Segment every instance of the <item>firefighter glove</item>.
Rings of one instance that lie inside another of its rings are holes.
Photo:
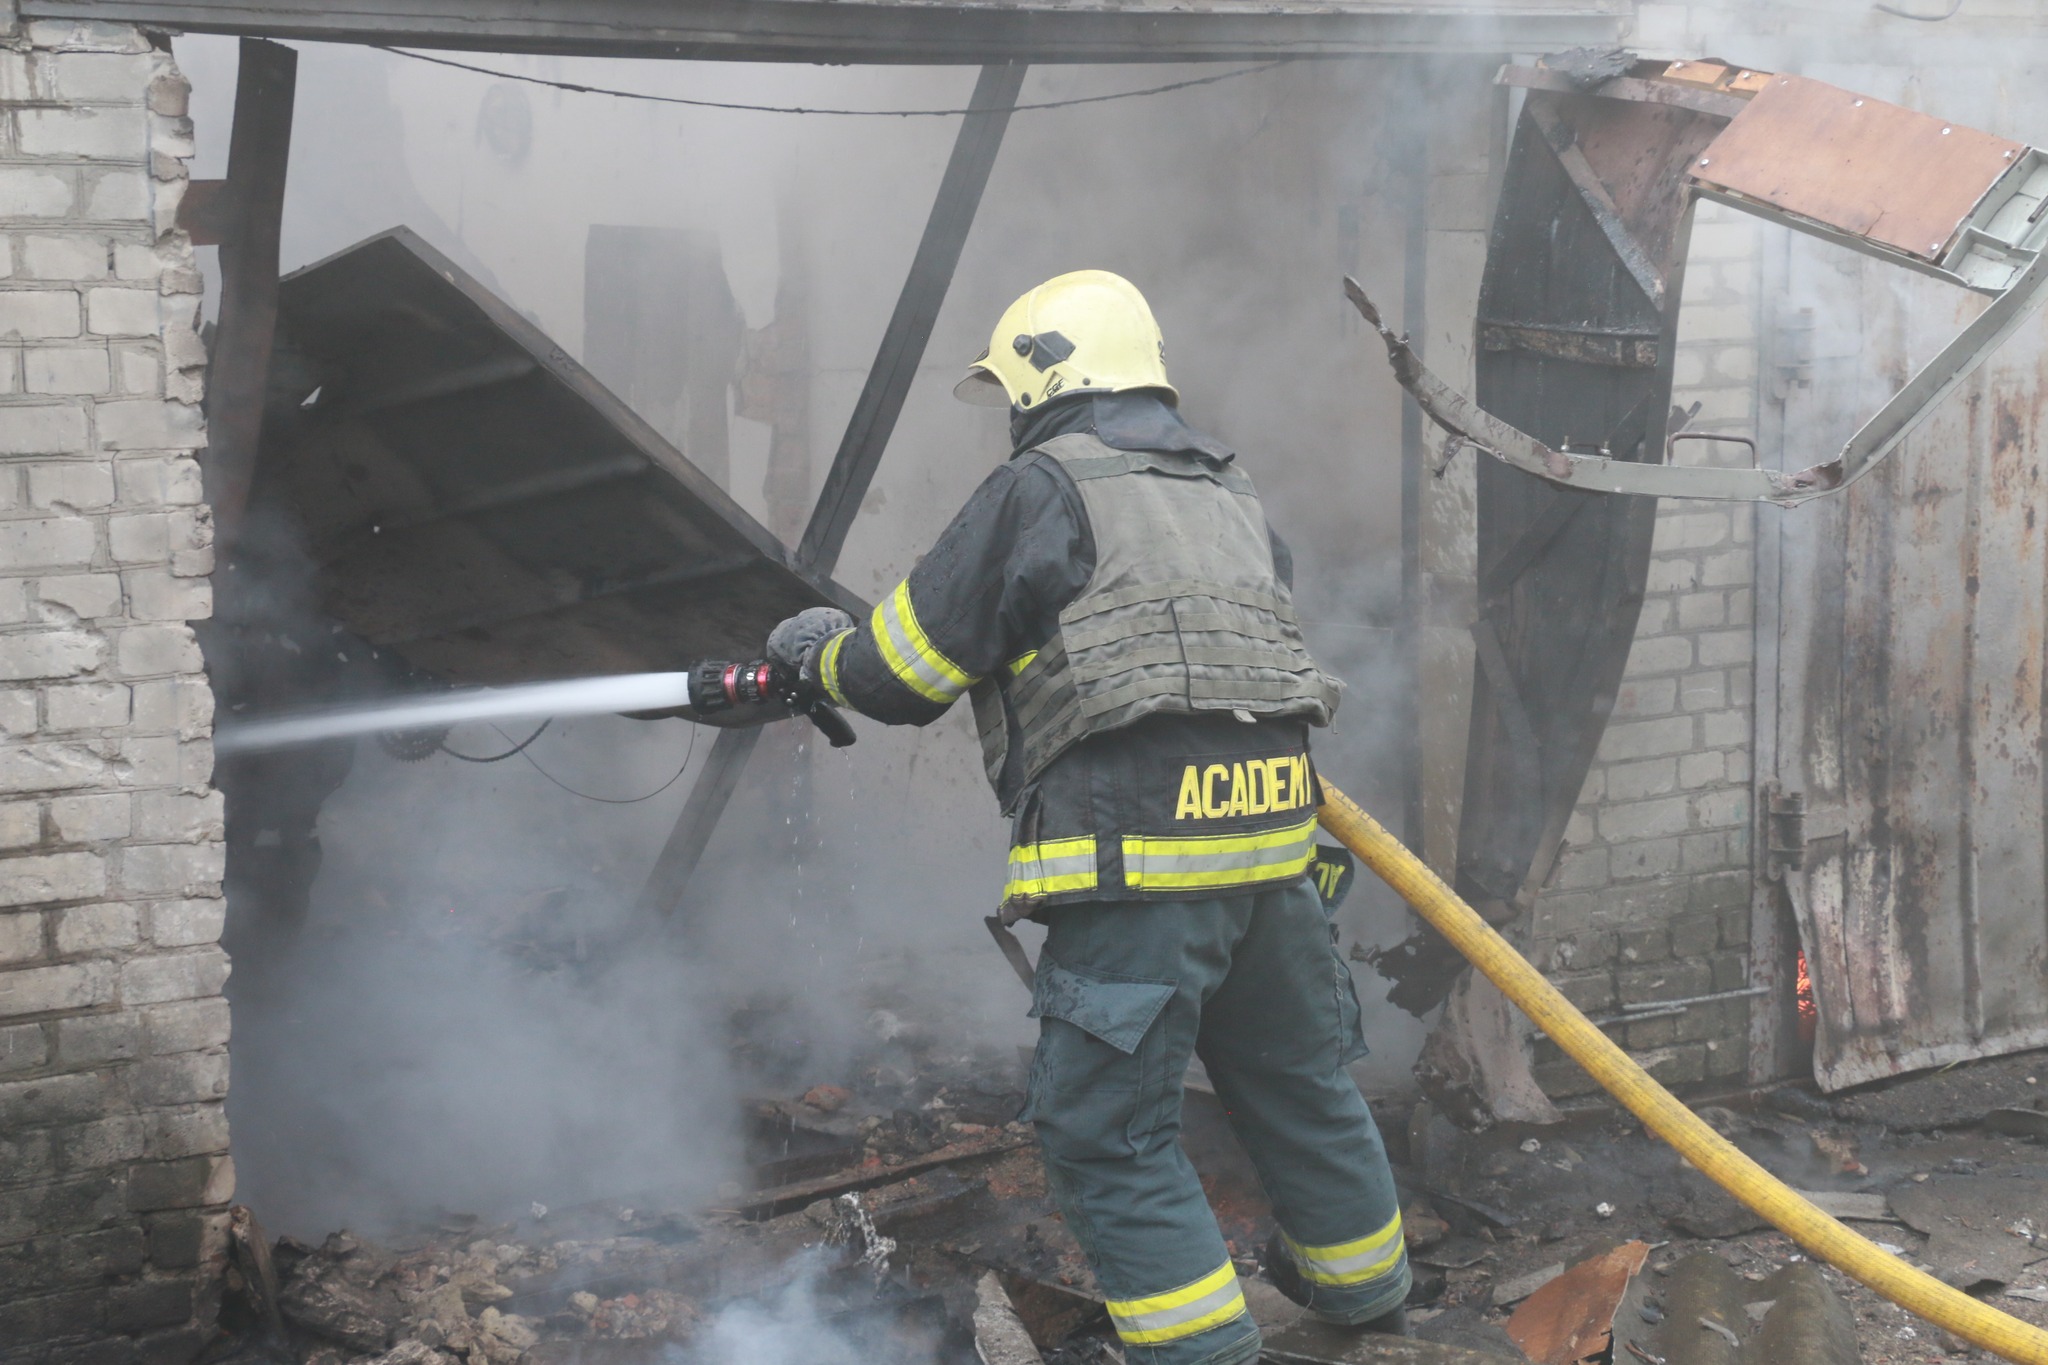
[[[828,607],[813,607],[783,621],[769,634],[765,651],[771,660],[794,669],[807,680],[816,677],[813,665],[815,651],[831,636],[856,625],[853,617],[840,609]]]

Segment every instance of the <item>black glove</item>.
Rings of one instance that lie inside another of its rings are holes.
[[[766,651],[768,659],[794,669],[804,680],[815,680],[814,657],[819,647],[832,636],[857,624],[853,617],[840,609],[828,607],[814,607],[805,610],[777,625],[767,638]]]

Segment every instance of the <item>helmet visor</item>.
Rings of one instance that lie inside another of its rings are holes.
[[[959,400],[973,405],[987,407],[1007,407],[1011,405],[1007,391],[995,374],[984,365],[988,352],[984,351],[970,366],[964,377],[954,386],[953,395]]]

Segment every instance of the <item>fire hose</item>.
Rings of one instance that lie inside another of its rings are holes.
[[[1630,1058],[1431,870],[1344,793],[1324,779],[1319,823],[1377,874],[1620,1103],[1717,1185],[1811,1253],[1913,1314],[2009,1361],[2048,1365],[2048,1333],[1981,1302],[1892,1255],[1822,1211],[1716,1132]]]

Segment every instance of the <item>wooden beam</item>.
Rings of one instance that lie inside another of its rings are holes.
[[[214,518],[217,548],[224,555],[232,550],[247,504],[261,436],[270,357],[277,323],[280,230],[295,96],[296,51],[261,39],[242,40],[226,189],[215,197],[228,205],[220,248],[221,306],[208,369],[206,483]]]
[[[1125,0],[1111,8],[1064,8],[1055,3],[900,3],[872,0],[357,0],[339,7],[326,0],[19,0],[22,17],[130,22],[187,32],[485,51],[810,63],[1168,62],[1435,51],[1492,53],[1555,51],[1578,45],[1612,46],[1634,8],[1630,0],[1493,0],[1410,0],[1398,8],[1346,13],[1321,0],[1211,0],[1191,7],[1164,0]]]
[[[897,421],[972,224],[1025,73],[1024,65],[1006,63],[982,68],[965,116],[903,289],[796,554],[798,569],[829,577]],[[674,914],[759,738],[758,728],[722,731],[639,897],[641,909]]]
[[[1020,63],[983,66],[968,107],[976,111],[965,116],[911,268],[857,404],[825,480],[796,556],[798,565],[819,573],[831,573],[877,468],[923,355],[990,173],[1027,68]]]

